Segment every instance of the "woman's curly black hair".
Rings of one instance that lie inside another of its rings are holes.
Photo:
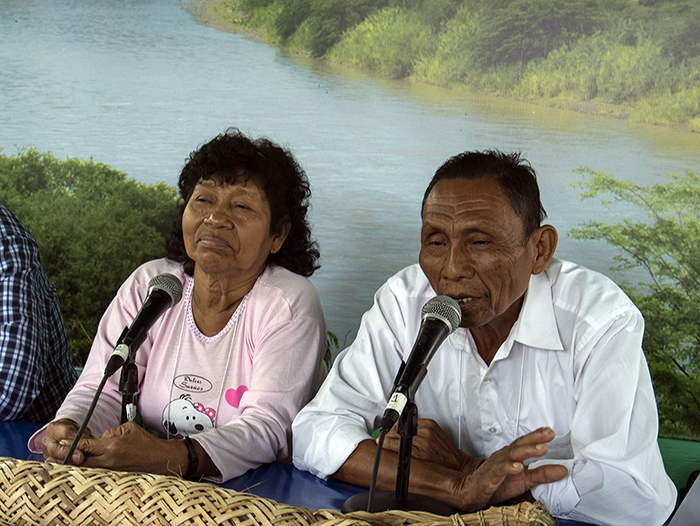
[[[180,208],[180,214],[167,241],[166,258],[183,263],[186,274],[193,275],[195,262],[186,254],[182,226],[182,216],[197,183],[214,177],[224,183],[231,184],[237,181],[250,179],[260,186],[268,200],[271,214],[270,232],[275,235],[287,220],[291,225],[288,236],[279,251],[268,256],[268,261],[284,267],[295,273],[308,277],[318,268],[319,251],[317,243],[311,239],[311,233],[307,218],[311,193],[306,174],[291,153],[266,138],[251,140],[235,128],[230,128],[190,154],[179,177],[178,185],[183,202]]]

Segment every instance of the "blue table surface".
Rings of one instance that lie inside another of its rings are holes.
[[[230,480],[220,486],[232,490],[251,493],[261,497],[270,499],[297,507],[303,507],[313,509],[331,509],[340,510],[347,499],[359,492],[367,490],[331,479],[325,481],[311,474],[297,469],[288,463],[271,463],[249,471],[241,476]],[[8,457],[24,460],[43,461],[43,456],[30,453],[27,447],[28,438],[41,427],[35,424],[20,422],[0,422],[0,457]],[[586,526],[581,523],[557,519],[556,526]]]

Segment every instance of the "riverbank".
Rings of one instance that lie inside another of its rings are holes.
[[[222,6],[220,0],[190,0],[182,3],[183,7],[188,10],[199,23],[217,30],[231,33],[242,34],[247,38],[255,41],[266,42],[263,32],[244,26],[237,17],[241,15],[233,11],[225,11]]]
[[[225,4],[220,0],[191,0],[182,4],[195,18],[199,23],[217,30],[232,33],[241,34],[249,39],[275,46],[267,40],[261,30],[252,29],[244,24],[240,17],[241,13],[231,9],[226,9]],[[573,101],[560,98],[552,98],[547,100],[541,100],[529,99],[528,102],[553,108],[574,111],[587,114],[594,114],[611,116],[617,118],[629,118],[629,108],[602,102],[597,100],[585,101]],[[480,92],[481,95],[490,95],[496,97],[506,97],[520,101],[524,100],[504,94]],[[444,87],[445,90],[455,90],[474,91],[465,86],[456,86],[452,87]],[[285,50],[299,56],[309,57],[309,53],[298,50]],[[412,79],[405,79],[411,82],[419,83]],[[318,58],[319,61],[327,61],[328,59]]]
[[[380,31],[368,28],[386,24],[400,27],[402,23],[395,20],[371,19],[368,26],[356,31],[357,27],[349,31],[342,39],[354,41],[349,52],[346,43],[317,55],[319,61],[366,72],[381,78],[398,78],[417,85],[436,86],[454,93],[462,92],[512,100],[550,108],[611,117],[672,128],[683,132],[700,131],[700,113],[694,89],[676,87],[669,91],[675,95],[662,95],[657,92],[631,96],[629,100],[622,95],[645,84],[644,78],[666,78],[671,75],[653,69],[639,76],[639,72],[624,74],[629,53],[636,53],[639,60],[646,58],[647,48],[640,49],[612,47],[600,55],[600,48],[592,64],[586,65],[591,54],[586,50],[586,46],[609,46],[608,42],[589,42],[570,55],[560,53],[559,58],[549,59],[535,69],[528,69],[524,74],[512,69],[489,73],[487,77],[475,77],[463,82],[458,75],[450,80],[444,76],[448,70],[471,68],[456,55],[443,54],[424,60],[410,57],[409,45],[397,55],[404,57],[397,62],[407,64],[407,73],[397,76],[386,71],[396,71],[397,51]],[[244,19],[237,0],[192,0],[183,4],[200,23],[221,31],[243,34],[247,38],[279,48],[279,42],[270,40],[265,28],[278,14],[274,5],[263,14],[258,7],[253,12],[253,22]],[[307,35],[299,38],[295,35],[284,48],[285,53],[309,58]],[[579,93],[582,84],[591,85],[584,93]],[[611,83],[610,71],[617,71],[615,81]],[[420,32],[420,27],[416,26],[403,31]],[[579,68],[570,69],[578,60],[583,65]],[[564,60],[562,70],[557,65],[557,60]],[[596,67],[595,60],[604,60]],[[260,22],[261,15],[267,22]]]

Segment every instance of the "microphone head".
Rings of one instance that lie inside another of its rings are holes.
[[[425,303],[422,312],[422,320],[429,318],[438,319],[444,322],[449,328],[450,333],[454,332],[459,326],[462,317],[461,310],[457,301],[450,297],[446,296],[436,296]]]
[[[170,297],[172,301],[171,306],[176,304],[181,300],[183,289],[182,284],[178,278],[172,274],[168,273],[163,273],[153,277],[149,282],[148,291],[149,295],[152,290],[160,290],[166,292]]]

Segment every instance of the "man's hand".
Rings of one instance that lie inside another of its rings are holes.
[[[471,457],[456,447],[452,443],[440,426],[434,420],[426,419],[418,419],[417,435],[413,437],[411,454],[412,458],[417,458],[438,464],[452,470],[468,473],[474,471],[482,459]],[[395,425],[385,438],[383,449],[399,453],[400,438]]]
[[[444,495],[436,497],[464,511],[476,511],[490,505],[494,505],[513,500],[531,500],[530,489],[536,485],[555,481],[565,477],[569,471],[564,467],[555,465],[544,466],[534,470],[527,469],[523,463],[527,459],[543,456],[548,450],[546,443],[551,441],[555,435],[551,429],[543,428],[518,439],[510,445],[495,453],[481,465],[482,459],[471,457],[454,446],[436,421],[420,419],[418,423],[418,434],[413,438],[412,457],[436,464],[457,472],[451,475],[451,498]],[[395,427],[385,436],[384,449],[398,454],[400,439]]]
[[[46,462],[59,463],[63,462],[80,427],[77,423],[69,419],[61,419],[50,423],[47,427],[41,446],[43,455]],[[85,454],[80,448],[80,440],[69,462],[75,465],[82,465],[85,459]],[[88,427],[83,433],[83,437],[91,438],[92,436]]]
[[[530,471],[522,464],[526,459],[541,457],[548,452],[547,443],[555,437],[554,431],[548,428],[542,428],[516,440],[510,445],[496,452],[479,466],[481,459],[458,453],[436,423],[422,425],[424,432],[414,437],[414,445],[418,444],[412,460],[409,487],[409,492],[429,496],[442,501],[461,511],[470,512],[479,510],[485,507],[517,499],[521,500],[530,497],[529,490],[536,485],[560,480],[568,474],[567,468],[559,465],[547,465]],[[372,439],[361,442],[333,477],[358,486],[368,487],[377,445]],[[382,455],[377,485],[378,490],[393,490],[395,486],[398,440],[394,436]]]
[[[568,472],[566,467],[559,465],[546,465],[533,470],[526,468],[523,463],[526,459],[540,457],[546,454],[548,450],[546,443],[554,439],[555,433],[551,428],[541,428],[518,439],[508,446],[491,455],[479,468],[470,473],[466,473],[454,480],[453,493],[456,499],[457,508],[464,512],[470,512],[521,497],[529,492],[531,488],[539,484],[555,482],[567,476]]]

